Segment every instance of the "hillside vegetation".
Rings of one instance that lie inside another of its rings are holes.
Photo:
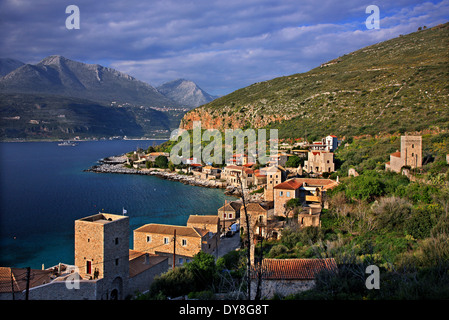
[[[333,134],[344,136],[415,131],[436,127],[446,129],[449,124],[448,97],[449,87],[449,61],[447,51],[449,44],[449,23],[402,36],[364,48],[331,61],[306,73],[296,74],[254,84],[217,99],[186,114],[181,122],[181,127],[190,129],[194,120],[201,120],[203,128],[225,129],[229,128],[266,127],[279,129],[279,138],[309,137],[313,138]]]

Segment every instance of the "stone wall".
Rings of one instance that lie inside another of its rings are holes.
[[[261,289],[261,299],[270,299],[276,294],[280,296],[284,297],[288,295],[308,290],[314,287],[316,281],[312,280],[262,280]],[[251,286],[251,296],[254,300],[256,293],[257,281],[252,279]]]

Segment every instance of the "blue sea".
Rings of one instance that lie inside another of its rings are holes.
[[[225,196],[223,190],[192,186],[151,176],[94,173],[82,171],[96,164],[100,159],[161,143],[163,141],[135,140],[82,141],[75,147],[61,147],[55,142],[0,143],[0,266],[41,268],[43,263],[46,269],[61,262],[70,264],[74,262],[74,220],[100,212],[121,214],[125,208],[130,219],[130,248],[132,248],[132,230],[148,223],[160,223],[178,225],[185,225],[190,214],[217,214],[217,209],[232,197]]]

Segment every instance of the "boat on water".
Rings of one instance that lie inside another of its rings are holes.
[[[64,141],[60,143],[58,143],[58,146],[74,146],[78,145],[77,143],[69,141]]]

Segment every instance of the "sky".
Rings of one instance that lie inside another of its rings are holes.
[[[449,21],[449,0],[416,1],[412,0],[383,1],[369,0],[208,0],[114,0],[102,1],[80,0],[0,0],[0,57],[16,59],[26,63],[36,63],[50,55],[61,55],[69,59],[111,67],[155,86],[179,78],[192,80],[209,93],[215,95],[224,95],[254,83],[292,74],[306,72],[328,61],[366,46],[416,31],[421,26],[431,27]],[[379,29],[369,29],[365,21],[375,12],[365,10],[370,4],[379,7]],[[79,9],[79,29],[66,28],[66,20],[73,24],[73,11],[65,12],[68,5],[76,5]]]

